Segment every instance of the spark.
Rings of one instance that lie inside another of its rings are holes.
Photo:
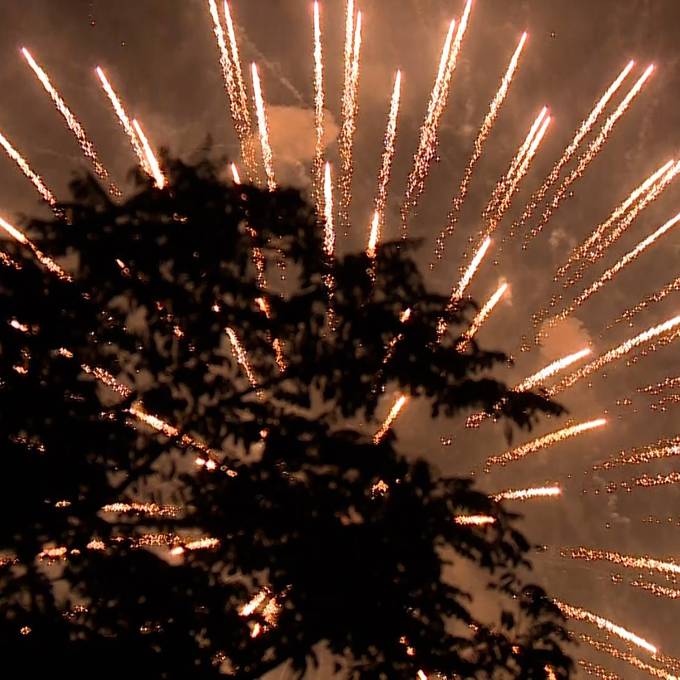
[[[486,515],[459,515],[454,518],[455,523],[462,526],[485,526],[495,524],[496,520],[494,517]]]
[[[398,395],[390,410],[388,415],[373,437],[373,443],[377,445],[380,443],[389,430],[401,411],[408,401],[408,397],[404,395]]]
[[[507,451],[502,454],[487,458],[484,469],[488,472],[493,465],[499,464],[504,466],[508,463],[517,461],[528,455],[536,452],[594,429],[602,427],[608,422],[604,419],[600,418],[566,427],[533,440],[523,445]]]
[[[362,12],[357,12],[356,24],[353,28],[353,43],[349,82],[349,87],[343,100],[342,123],[338,143],[341,162],[340,166],[341,170],[338,182],[339,188],[339,221],[343,228],[346,236],[349,226],[349,208],[352,196],[351,191],[351,186],[353,171],[353,148],[356,129],[356,118],[358,111],[358,90],[361,48],[362,44]]]
[[[239,615],[242,617],[246,617],[250,616],[262,605],[271,592],[267,588],[263,588],[254,595],[249,602],[242,606],[239,610]]]
[[[470,345],[471,340],[474,338],[482,326],[491,314],[506,292],[510,284],[504,282],[496,290],[483,306],[473,320],[468,329],[463,335],[461,340],[457,345],[456,350],[463,353]]]
[[[381,221],[379,213],[377,209],[374,214],[370,229],[369,237],[366,250],[366,255],[373,261],[376,257],[377,246],[379,242],[381,233]]]
[[[557,677],[552,667],[547,665],[545,668],[546,676],[546,680],[557,680]]]
[[[227,327],[226,331],[231,343],[233,352],[236,359],[243,369],[252,387],[257,388],[258,386],[258,382],[244,348],[235,332],[232,328]]]
[[[81,367],[85,373],[92,376],[97,380],[114,391],[120,396],[124,398],[129,398],[134,391],[118,380],[110,373],[104,369],[99,367],[91,367],[86,364],[82,364]]]
[[[104,91],[111,103],[113,107],[120,124],[127,135],[134,152],[137,155],[140,165],[145,172],[153,177],[153,172],[140,142],[140,138],[136,132],[124,107],[120,99],[107,78],[102,68],[97,66],[95,70]]]
[[[72,277],[63,270],[54,260],[43,253],[37,247],[23,232],[2,218],[0,218],[0,228],[22,245],[24,245],[30,249],[38,261],[51,273],[55,275],[61,280],[65,282],[72,282]]]
[[[578,662],[579,666],[587,673],[602,680],[623,680],[619,675],[602,666],[602,665],[591,662],[584,659],[579,659]]]
[[[395,144],[401,93],[401,71],[397,70],[391,100],[387,127],[384,139],[384,147],[378,181],[378,189],[374,204],[375,216],[378,221],[377,229],[380,230],[384,222],[390,176],[396,148]]]
[[[618,660],[624,661],[641,671],[645,672],[651,676],[665,680],[678,680],[678,676],[671,674],[665,670],[659,668],[646,663],[637,657],[625,651],[621,651],[609,643],[597,640],[587,635],[579,635],[579,638],[591,646],[597,651],[602,653],[606,653]]]
[[[438,236],[434,253],[436,260],[441,260],[443,256],[446,238],[452,236],[453,232],[466,197],[475,167],[482,155],[484,145],[490,135],[508,92],[519,63],[520,57],[527,39],[528,35],[525,31],[521,37],[518,45],[511,59],[496,95],[492,101],[474,144],[474,150],[465,170],[456,196],[454,197],[447,224]]]
[[[180,512],[180,507],[169,505],[159,505],[155,503],[142,503],[138,502],[128,503],[119,502],[105,505],[100,510],[105,513],[128,514],[134,513],[157,517],[176,517]]]
[[[675,176],[680,168],[680,164],[674,166],[674,161],[670,160],[649,177],[629,195],[627,199],[615,208],[608,219],[599,225],[585,241],[571,252],[567,261],[557,272],[556,279],[564,276],[570,269],[580,262],[579,270],[568,280],[568,285],[572,285],[581,277],[586,265],[582,260],[587,259],[591,264],[604,255],[604,250],[615,241],[649,203],[656,198]],[[625,216],[625,218],[619,226],[602,244],[598,243],[612,226]],[[655,187],[660,178],[663,182]]]
[[[455,20],[451,22],[442,53],[437,76],[430,98],[426,115],[421,128],[418,148],[413,160],[413,166],[408,178],[405,196],[401,209],[402,227],[402,236],[406,237],[408,216],[416,209],[418,200],[423,191],[426,178],[437,147],[437,135],[441,117],[446,107],[452,78],[455,71],[462,44],[468,25],[473,0],[467,0],[454,40]]]
[[[555,599],[555,603],[562,612],[565,615],[576,620],[589,623],[634,645],[645,650],[653,655],[657,653],[657,648],[652,644],[643,638],[628,630],[602,617],[596,615],[586,610],[566,604]]]
[[[324,251],[328,259],[334,257],[335,241],[334,210],[332,176],[330,163],[327,162],[325,166],[324,195],[325,218],[324,239]]]
[[[670,560],[665,561],[645,556],[626,555],[613,551],[607,551],[581,547],[562,551],[562,555],[577,560],[584,560],[588,562],[599,561],[605,561],[623,567],[632,569],[652,571],[666,575],[680,576],[680,565]]]
[[[91,162],[98,177],[103,180],[109,180],[109,173],[99,160],[94,146],[88,138],[84,129],[51,82],[47,74],[36,62],[29,51],[25,47],[21,50],[27,62],[51,98],[56,107],[66,121],[67,125],[76,138],[85,157]],[[121,194],[112,182],[110,188],[112,194]]]
[[[636,579],[630,582],[631,586],[639,588],[657,597],[673,600],[677,600],[680,599],[680,590],[659,585],[655,583],[646,581],[642,579]]]
[[[629,451],[621,451],[618,455],[603,462],[595,464],[592,469],[595,470],[608,470],[628,465],[638,465],[647,463],[656,460],[675,457],[680,455],[680,436],[670,439],[662,439],[653,444],[634,448]]]
[[[241,184],[241,180],[237,165],[236,164],[232,162],[230,166],[232,177],[234,184],[239,185]]]
[[[583,349],[559,359],[553,362],[544,368],[528,377],[512,388],[516,392],[521,392],[529,390],[542,383],[547,379],[553,376],[571,365],[592,354],[591,348],[583,348]]]
[[[536,207],[543,201],[549,190],[556,182],[562,170],[571,160],[584,139],[589,134],[609,102],[627,77],[634,66],[635,61],[630,61],[620,73],[594,107],[588,116],[581,124],[570,143],[554,166],[546,179],[541,186],[531,197],[519,221],[516,226],[521,228],[531,217]]]
[[[315,145],[314,174],[316,205],[317,215],[323,215],[322,187],[323,183],[324,121],[324,105],[325,99],[323,78],[324,74],[322,40],[319,1],[315,0],[314,5],[314,77],[315,107],[314,114],[316,138]]]
[[[225,88],[229,102],[232,120],[239,139],[241,150],[249,180],[253,181],[255,177],[255,166],[252,148],[250,140],[251,134],[250,118],[247,105],[243,106],[239,91],[234,61],[231,56],[222,24],[220,19],[217,5],[215,0],[208,0],[209,9],[213,23],[213,29],[217,42],[220,58],[220,62]],[[228,12],[229,7],[226,3],[225,8]],[[228,22],[230,21],[230,13],[228,13]]]
[[[592,141],[589,147],[579,160],[576,167],[572,171],[564,180],[546,208],[539,222],[525,237],[525,244],[527,243],[541,232],[566,195],[569,188],[577,179],[581,177],[589,164],[596,157],[603,147],[617,122],[630,106],[654,70],[654,66],[650,65],[631,89],[615,111],[606,121],[597,137]]]
[[[555,497],[562,495],[562,489],[558,486],[540,487],[505,491],[494,495],[493,498],[496,502],[503,501],[519,501],[528,500],[536,498]]]
[[[160,168],[158,161],[144,132],[139,122],[135,119],[132,123],[135,131],[140,140],[147,163],[158,189],[163,189],[166,184],[166,180]]]
[[[680,277],[678,277],[659,290],[655,292],[636,305],[628,309],[612,323],[608,327],[608,329],[625,320],[630,322],[634,317],[643,311],[651,304],[662,301],[671,293],[680,291]]]
[[[41,196],[53,209],[57,205],[57,200],[52,192],[45,184],[40,175],[34,172],[26,160],[11,144],[1,133],[0,136],[0,143],[9,157],[14,161],[24,174],[32,183]]]
[[[273,156],[270,144],[267,117],[257,65],[254,62],[251,67],[254,93],[259,132],[260,141],[264,167],[269,191],[274,191],[277,187],[273,165]]]

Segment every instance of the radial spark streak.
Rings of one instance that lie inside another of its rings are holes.
[[[457,351],[462,352],[469,348],[471,340],[475,337],[478,332],[505,294],[510,285],[504,281],[491,296],[479,311],[457,345]]]
[[[589,257],[594,246],[598,243],[611,227],[619,221],[639,199],[647,193],[656,183],[665,174],[673,167],[674,161],[670,160],[651,175],[641,184],[620,204],[616,207],[607,220],[598,225],[583,243],[572,250],[565,264],[558,269],[555,279],[562,277],[583,258]]]
[[[355,25],[353,29],[353,41],[349,77],[349,85],[346,94],[346,100],[343,96],[342,122],[338,142],[340,161],[340,171],[338,181],[338,212],[339,222],[346,236],[349,230],[350,222],[349,210],[352,196],[351,188],[353,173],[353,150],[356,127],[356,119],[358,111],[358,90],[360,70],[360,61],[362,42],[362,13],[358,11]]]
[[[43,199],[53,208],[56,206],[57,200],[49,188],[45,184],[40,175],[34,172],[26,160],[11,144],[1,133],[0,136],[0,144],[10,158],[14,161],[24,174],[32,183]]]
[[[232,349],[235,357],[243,369],[252,387],[257,388],[258,382],[251,365],[246,352],[237,335],[232,328],[227,327],[226,331],[232,346]]]
[[[119,122],[126,134],[143,170],[148,174],[153,176],[152,168],[149,164],[140,140],[120,99],[107,78],[102,68],[98,66],[95,70],[104,91],[112,105]]]
[[[674,458],[680,456],[680,436],[669,439],[663,439],[659,440],[653,444],[622,451],[615,456],[602,462],[593,465],[593,470],[609,470],[624,466],[645,464],[657,460],[668,458]]]
[[[640,242],[614,265],[605,271],[592,285],[587,288],[578,296],[563,310],[549,321],[550,325],[554,325],[558,321],[567,317],[612,279],[623,269],[643,253],[646,249],[652,245],[662,236],[676,225],[680,220],[680,212]]]
[[[498,464],[503,465],[520,460],[530,454],[535,453],[546,448],[594,429],[602,427],[608,422],[605,419],[601,418],[563,428],[533,440],[527,443],[507,451],[499,455],[490,457],[485,461],[485,470],[489,471],[492,466]]]
[[[582,368],[567,376],[548,391],[549,395],[553,396],[561,392],[612,362],[621,358],[639,346],[675,328],[680,325],[680,314],[663,323],[653,327],[624,342],[603,354]]]
[[[320,18],[320,9],[318,0],[315,0],[313,9],[314,23],[314,98],[315,106],[314,111],[315,133],[315,152],[313,173],[314,187],[314,193],[317,215],[320,219],[323,214],[323,185],[324,119],[324,105],[325,101],[324,88],[324,73],[323,60],[322,37]]]
[[[373,443],[377,445],[382,441],[401,411],[408,401],[408,397],[404,395],[398,395],[387,416],[380,427],[373,436]]]
[[[413,166],[407,181],[406,191],[401,210],[402,226],[402,236],[406,237],[409,217],[415,211],[419,199],[422,194],[431,163],[435,155],[437,146],[437,137],[440,121],[447,104],[452,78],[456,68],[464,37],[467,30],[473,0],[467,0],[453,43],[452,38],[455,27],[455,21],[451,22],[442,53],[437,77],[432,91],[425,118],[421,127],[419,143],[413,162]]]
[[[161,170],[159,163],[147,138],[138,120],[134,119],[132,122],[134,129],[141,143],[142,147],[147,163],[158,189],[163,189],[166,184],[166,179]]]
[[[462,207],[466,198],[475,167],[481,157],[485,143],[490,135],[509,90],[513,78],[518,66],[520,57],[528,36],[526,32],[522,35],[497,92],[491,104],[475,141],[472,155],[465,170],[448,216],[447,224],[438,236],[434,253],[436,260],[441,260],[444,254],[445,240],[453,234]]]
[[[665,561],[644,556],[626,555],[613,551],[607,551],[582,547],[561,551],[563,556],[578,560],[584,560],[589,562],[598,561],[605,561],[623,567],[638,570],[652,571],[666,575],[680,576],[680,564],[669,560]]]
[[[630,61],[624,68],[596,104],[588,116],[581,124],[570,143],[554,166],[546,179],[540,187],[531,197],[517,225],[513,225],[513,230],[516,226],[521,228],[531,217],[535,209],[543,200],[550,189],[556,182],[562,170],[571,160],[585,137],[589,134],[611,99],[618,90],[634,66],[634,62]]]
[[[277,187],[274,171],[273,162],[273,155],[269,139],[269,132],[266,109],[261,86],[257,65],[253,63],[251,67],[252,73],[253,86],[258,124],[261,149],[266,177],[269,191],[274,191]]]
[[[395,145],[401,92],[401,71],[397,71],[392,94],[387,127],[384,139],[384,146],[378,180],[378,189],[374,204],[374,213],[378,218],[378,229],[381,230],[384,223],[384,215],[387,202],[388,189],[396,147]]]
[[[84,155],[91,163],[98,177],[104,180],[109,180],[109,173],[99,160],[94,145],[89,139],[84,129],[51,82],[47,74],[36,62],[29,51],[24,47],[22,53],[30,67],[43,86],[45,90],[50,96],[57,109],[61,114],[78,142]],[[111,192],[115,194],[121,193],[114,184],[110,184]]]
[[[458,515],[453,518],[455,523],[462,526],[485,526],[495,524],[496,520],[494,517],[486,515]]]
[[[562,489],[558,486],[541,487],[522,489],[504,491],[494,495],[493,499],[497,501],[522,501],[536,498],[555,497],[562,495]]]
[[[623,321],[629,322],[637,315],[643,311],[651,304],[662,301],[671,293],[680,291],[680,277],[677,277],[668,284],[644,299],[636,305],[627,309],[613,322],[609,324],[608,329]]]
[[[556,600],[555,603],[565,616],[580,621],[590,623],[598,628],[616,636],[648,652],[653,655],[657,653],[657,648],[652,644],[643,638],[628,630],[602,617],[596,615],[588,611]]]
[[[605,122],[598,135],[579,159],[577,165],[565,179],[555,193],[536,226],[529,231],[525,237],[525,244],[538,235],[543,229],[566,196],[570,186],[582,176],[587,167],[602,149],[616,124],[633,102],[654,70],[654,66],[650,65],[628,93],[616,109]]]
[[[541,384],[547,379],[587,356],[593,352],[589,347],[584,349],[559,359],[553,362],[544,368],[528,377],[513,388],[514,392],[521,392],[529,390]]]

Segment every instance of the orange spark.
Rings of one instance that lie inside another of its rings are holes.
[[[401,411],[408,401],[408,397],[404,395],[398,395],[390,410],[388,415],[380,427],[374,435],[373,442],[376,445],[380,443],[389,430]]]
[[[470,342],[476,335],[484,323],[491,314],[506,292],[509,286],[509,283],[502,283],[487,301],[474,318],[468,329],[463,335],[456,348],[458,352],[463,352],[470,346]]]
[[[269,191],[274,191],[277,187],[273,165],[273,156],[269,138],[269,133],[265,103],[263,98],[261,84],[256,64],[254,62],[251,67],[256,109],[263,162]]]
[[[236,359],[243,369],[252,387],[258,387],[258,382],[244,348],[234,330],[228,327],[227,326],[226,331],[231,343],[233,352]]]
[[[149,167],[158,189],[163,189],[166,184],[166,180],[149,142],[137,119],[132,121],[134,129],[141,143],[148,167]]]
[[[494,517],[486,515],[459,515],[454,518],[455,523],[462,526],[485,526],[495,524],[496,520]]]
[[[324,148],[323,144],[324,130],[324,84],[323,77],[324,73],[323,62],[322,36],[320,20],[320,14],[319,1],[315,0],[314,5],[314,81],[315,103],[314,116],[316,137],[315,146],[314,171],[314,193],[316,200],[316,210],[319,217],[323,214],[322,188],[323,182],[323,154]]]
[[[549,486],[545,487],[540,487],[505,491],[494,495],[493,498],[496,502],[503,501],[519,501],[528,500],[536,498],[555,497],[562,495],[562,489],[558,486]]]

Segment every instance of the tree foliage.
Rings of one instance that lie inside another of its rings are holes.
[[[65,281],[46,269],[24,245],[4,241],[0,280],[0,435],[4,469],[0,481],[0,551],[0,640],[5,664],[19,663],[27,674],[57,670],[75,677],[213,678],[225,673],[254,679],[287,661],[301,675],[324,649],[348,678],[414,678],[417,672],[467,678],[545,678],[547,665],[562,679],[570,673],[561,615],[541,589],[527,581],[529,544],[513,526],[515,518],[465,479],[445,477],[424,460],[401,448],[393,431],[375,445],[373,436],[397,392],[427,404],[433,418],[480,407],[525,428],[542,412],[559,413],[561,409],[536,392],[514,393],[488,375],[506,356],[473,345],[466,353],[455,350],[471,310],[467,303],[447,312],[447,299],[429,290],[413,260],[413,242],[386,243],[379,250],[373,274],[366,254],[352,254],[329,261],[323,251],[323,227],[297,191],[268,192],[223,180],[219,165],[206,160],[193,164],[165,158],[169,187],[161,192],[139,176],[132,196],[115,201],[90,176],[78,179],[60,218],[31,221],[27,230],[41,251],[61,262],[73,278]],[[463,576],[472,569],[498,605],[491,611],[479,611],[474,585]],[[460,514],[492,514],[496,523],[482,527],[460,526],[453,519]],[[252,256],[255,247],[267,258],[270,286],[264,289]],[[104,511],[105,505],[152,501],[165,509],[133,506],[128,512]],[[246,352],[256,385],[249,380],[226,328]],[[140,423],[141,408],[168,426]],[[287,369],[278,368],[273,343],[280,342]],[[328,276],[335,281],[329,325]],[[448,328],[439,343],[436,323],[444,317]],[[248,613],[242,608],[260,593]]]

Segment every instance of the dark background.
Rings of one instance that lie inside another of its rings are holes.
[[[517,363],[507,376],[514,381],[590,341],[596,354],[679,311],[677,293],[636,319],[635,326],[602,333],[619,312],[677,276],[680,235],[670,234],[588,303],[544,346],[527,354],[519,352],[521,334],[531,331],[530,314],[550,296],[552,273],[567,253],[651,172],[677,153],[680,79],[680,53],[677,47],[680,5],[676,0],[477,0],[440,132],[440,158],[433,170],[411,235],[425,238],[421,262],[428,263],[432,240],[441,227],[485,112],[523,29],[531,34],[520,69],[476,174],[455,244],[449,245],[447,261],[431,278],[444,289],[454,281],[464,240],[477,229],[484,202],[543,103],[556,119],[527,179],[512,215],[542,180],[596,100],[630,58],[638,62],[630,83],[650,61],[659,67],[643,93],[617,127],[609,143],[544,233],[526,253],[510,247],[495,266],[487,266],[470,292],[483,301],[503,277],[510,281],[513,292],[479,336],[486,345],[516,354]],[[84,125],[114,179],[122,186],[135,160],[95,76],[94,66],[102,65],[131,113],[139,116],[153,144],[187,157],[200,151],[209,135],[215,150],[237,160],[238,147],[227,108],[211,21],[204,0],[0,0],[0,129],[62,198],[71,175],[85,167],[79,148],[21,56],[20,47],[28,47]],[[607,429],[534,456],[483,480],[489,490],[559,481],[566,493],[562,499],[522,505],[530,537],[550,547],[537,561],[537,569],[554,595],[605,616],[651,640],[666,653],[680,656],[676,603],[637,590],[612,580],[615,569],[561,559],[559,547],[580,545],[673,559],[677,552],[678,492],[671,487],[607,495],[603,486],[616,475],[593,476],[591,464],[617,451],[678,434],[677,413],[654,414],[639,396],[631,407],[615,405],[639,387],[679,373],[677,347],[669,346],[628,367],[624,361],[566,393],[563,400],[578,421],[609,414]],[[398,235],[398,207],[449,20],[460,13],[463,3],[440,0],[363,0],[364,32],[353,207],[354,229],[340,249],[360,248],[366,236],[394,70],[401,67],[404,77],[400,129],[386,235]],[[304,0],[232,0],[244,61],[260,63],[272,130],[272,141],[280,180],[306,188],[312,151],[311,3]],[[425,411],[413,407],[401,418],[398,429],[403,448],[436,461],[446,472],[465,474],[505,446],[502,429],[488,425],[478,432],[464,432],[461,422],[427,422]],[[326,0],[323,11],[327,105],[336,120],[339,115],[345,2]],[[0,215],[11,220],[45,211],[15,164],[0,158]],[[609,265],[678,210],[678,189],[674,185],[633,226],[606,261]],[[652,474],[674,470],[673,461],[645,467]],[[643,522],[650,515],[677,520],[659,527]],[[643,473],[641,467],[619,471],[621,480]],[[551,431],[564,423],[544,422],[536,433]],[[627,666],[619,672],[625,677],[637,677]]]

